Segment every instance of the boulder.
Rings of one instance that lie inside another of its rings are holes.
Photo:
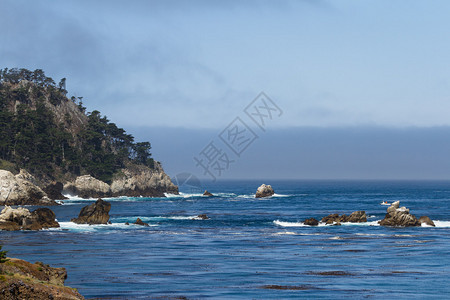
[[[434,223],[429,217],[425,216],[421,216],[418,220],[418,221],[422,226],[422,224],[426,224],[426,225],[435,227],[435,224]]]
[[[262,184],[257,190],[255,196],[255,198],[269,197],[273,195],[274,195],[274,191],[271,185]]]
[[[203,194],[203,196],[208,196],[209,197],[213,196],[213,194],[206,190],[205,191]]]
[[[206,220],[210,218],[205,214],[201,214],[196,217],[198,219]]]
[[[305,222],[302,222],[306,225],[313,226],[317,226],[319,223],[319,221],[314,218],[310,218],[303,221]]]
[[[387,208],[387,212],[384,219],[378,222],[381,226],[399,226],[403,227],[420,226],[421,224],[414,215],[410,214],[408,209],[405,207],[399,207],[399,201],[396,201]]]
[[[71,220],[73,222],[79,224],[107,224],[110,217],[109,212],[111,208],[111,204],[99,198],[96,202],[90,205],[83,207],[80,212],[78,217]]]
[[[38,230],[50,228],[56,228],[60,226],[58,222],[56,221],[54,212],[47,208],[39,208],[31,212],[28,209],[21,207],[14,209],[8,206],[7,206],[0,212],[0,229],[5,230]]]
[[[321,222],[328,224],[331,224],[339,221],[339,215],[337,214],[331,214],[327,216],[326,216],[321,219]]]
[[[55,201],[49,199],[44,191],[38,186],[36,184],[35,178],[26,171],[22,169],[18,175],[14,175],[10,172],[5,170],[0,170],[0,205],[58,205]]]
[[[62,194],[63,188],[63,184],[60,182],[55,182],[46,186],[43,190],[51,200],[62,200],[69,199],[63,195]]]
[[[365,211],[355,211],[347,218],[346,222],[356,223],[367,222],[367,219]]]
[[[365,212],[366,211],[355,211],[349,216],[348,216],[344,214],[340,216],[338,215],[340,214],[331,214],[327,216],[322,218],[321,222],[323,222],[327,224],[339,223],[348,222],[356,223],[363,222],[367,222],[367,218]]]
[[[149,224],[144,222],[139,218],[137,218],[136,222],[134,224],[143,226],[147,226],[148,228]]]

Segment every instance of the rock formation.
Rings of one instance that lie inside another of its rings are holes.
[[[418,221],[421,225],[424,224],[428,225],[429,226],[435,227],[435,224],[434,223],[429,217],[425,216],[421,216]]]
[[[43,190],[51,200],[62,200],[69,199],[63,195],[62,194],[63,188],[63,184],[60,182],[54,182],[50,184],[43,188]]]
[[[67,272],[65,268],[54,268],[40,262],[32,264],[26,261],[14,258],[8,258],[7,262],[0,264],[0,292],[0,299],[77,299],[85,299],[76,290],[63,285],[67,277]]]
[[[205,214],[201,214],[197,216],[196,219],[207,220],[210,218]]]
[[[46,194],[41,188],[37,186],[33,176],[26,171],[22,169],[18,175],[14,175],[10,172],[5,170],[0,170],[0,205],[58,205],[55,201],[49,199]]]
[[[319,221],[314,218],[310,218],[303,221],[305,222],[302,222],[306,225],[313,226],[317,226],[319,223]]]
[[[328,224],[347,222],[355,223],[366,222],[367,222],[367,218],[365,212],[366,211],[355,211],[349,216],[348,216],[344,214],[340,216],[337,214],[331,214],[327,216],[322,218],[321,222]]]
[[[213,194],[206,190],[205,191],[203,194],[203,196],[205,196],[209,197],[213,196]]]
[[[136,222],[132,224],[144,226],[148,227],[149,225],[149,224],[144,222],[139,218],[137,218]]]
[[[415,216],[409,213],[409,209],[405,207],[399,207],[400,202],[398,201],[392,203],[387,209],[387,213],[384,219],[378,222],[381,226],[400,226],[404,227],[417,226],[421,226],[419,222]]]
[[[90,205],[83,207],[80,212],[78,217],[71,220],[73,222],[79,224],[107,224],[110,217],[109,212],[111,208],[111,204],[108,202],[101,200],[103,199],[98,199],[96,202]]]
[[[56,221],[54,212],[47,208],[39,208],[31,212],[28,209],[21,207],[14,209],[8,206],[7,206],[0,212],[0,229],[5,230],[38,230],[50,228],[55,228],[59,227],[59,223]]]
[[[255,195],[255,199],[256,198],[268,197],[274,195],[274,191],[271,185],[262,184],[257,190]]]
[[[146,197],[165,197],[165,193],[178,194],[178,187],[172,183],[169,176],[165,173],[159,163],[155,162],[155,169],[150,169],[149,167],[138,165],[130,165],[119,172],[119,175],[114,176],[112,183],[110,185],[89,175],[80,176],[73,182],[67,183],[64,187],[64,192],[84,198],[105,197],[113,197],[122,196],[137,197],[141,196]]]

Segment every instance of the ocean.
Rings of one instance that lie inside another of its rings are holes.
[[[220,299],[282,299],[297,298],[318,299],[368,298],[375,299],[450,299],[450,181],[344,181],[244,180],[207,183],[202,187],[216,196],[207,198],[188,186],[179,188],[183,192],[178,196],[170,195],[166,198],[111,198],[111,225],[76,225],[69,220],[76,217],[82,207],[95,201],[72,197],[60,206],[52,208],[62,228],[38,231],[0,232],[0,242],[10,257],[17,257],[31,262],[40,261],[55,267],[65,267],[69,273],[65,284],[75,288],[87,298],[110,299],[168,299],[185,297],[189,299],[207,298]],[[435,221],[437,227],[392,228],[379,226],[376,222],[384,218],[387,207],[379,203],[398,201],[418,217],[425,215]],[[331,213],[348,214],[358,210],[365,210],[369,222],[356,224],[344,223],[340,226],[322,225],[315,227],[305,226],[302,221],[311,217],[319,219]],[[272,198],[254,199],[254,193],[261,183],[271,184],[276,193]],[[148,223],[149,227],[124,224],[136,222],[137,217]],[[198,214],[208,214],[209,220],[197,218]]]

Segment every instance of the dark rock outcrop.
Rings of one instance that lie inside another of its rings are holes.
[[[271,185],[262,184],[257,190],[255,196],[255,198],[258,198],[269,197],[273,195],[274,195],[274,191]]]
[[[110,217],[109,212],[111,208],[111,204],[108,202],[101,199],[98,199],[96,202],[90,205],[83,207],[80,212],[78,217],[71,220],[73,222],[79,224],[107,224]]]
[[[322,218],[321,222],[323,222],[327,224],[339,223],[348,222],[354,223],[367,222],[367,218],[365,212],[366,211],[355,211],[349,216],[348,216],[344,214],[339,216],[339,214],[331,214],[327,216]]]
[[[426,224],[426,225],[435,227],[435,224],[434,223],[429,217],[425,216],[421,216],[418,220],[418,221],[422,226],[422,224]]]
[[[319,223],[319,221],[314,218],[310,218],[305,220],[304,219],[304,224],[306,225],[313,226],[317,226]]]
[[[137,218],[136,222],[134,224],[142,226],[144,226],[148,227],[149,225],[149,224],[144,222],[139,218]]]
[[[55,182],[46,186],[43,190],[47,195],[49,199],[54,200],[62,200],[69,199],[63,195],[62,194],[63,188],[63,184],[60,182]]]
[[[8,206],[7,206],[1,211],[0,218],[0,229],[3,230],[13,231],[16,230],[38,230],[50,228],[57,228],[61,225],[56,221],[54,212],[47,208],[39,208],[31,212],[28,209],[21,207],[14,209]]]
[[[197,219],[206,220],[210,218],[205,214],[201,214],[196,217]]]
[[[206,190],[205,191],[203,194],[203,196],[208,196],[209,197],[213,196],[213,194]]]
[[[63,285],[67,277],[67,272],[65,268],[54,268],[40,262],[32,264],[26,261],[14,258],[9,258],[8,262],[0,264],[0,271],[1,275],[0,286],[0,299],[77,299],[85,299],[76,290]]]
[[[419,222],[415,216],[409,213],[409,209],[405,207],[399,207],[399,201],[392,203],[387,209],[387,213],[384,219],[378,222],[381,226],[399,226],[403,227],[420,226]]]

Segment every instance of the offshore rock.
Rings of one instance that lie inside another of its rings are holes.
[[[54,212],[47,208],[39,208],[32,212],[25,208],[21,207],[14,209],[8,206],[4,206],[6,207],[1,211],[0,216],[0,229],[5,230],[11,231],[18,230],[38,230],[50,228],[56,228],[60,227],[59,223],[56,221]]]
[[[137,218],[136,222],[134,224],[148,227],[149,225],[149,224],[144,222],[139,218]]]
[[[90,205],[83,207],[80,212],[78,217],[71,220],[73,222],[79,224],[107,224],[110,217],[109,212],[111,208],[111,204],[108,202],[101,200],[103,199],[98,199],[96,202]]]
[[[18,175],[14,175],[10,172],[6,170],[0,170],[0,205],[58,205],[55,201],[49,199],[44,191],[40,187],[36,185],[36,182],[33,176],[29,174],[26,170],[22,169]]]
[[[199,215],[195,218],[203,220],[207,220],[210,218],[205,214],[201,214]]]
[[[403,227],[420,226],[421,224],[414,215],[410,214],[408,209],[405,207],[399,207],[399,201],[395,201],[397,202],[392,203],[390,207],[387,208],[387,213],[384,219],[378,222],[381,226],[399,226]]]
[[[348,216],[344,214],[340,216],[338,215],[340,214],[331,214],[325,217],[323,217],[321,221],[327,224],[340,223],[345,222],[358,223],[363,222],[367,222],[367,219],[365,211],[355,211],[349,216]]]
[[[33,264],[26,261],[14,258],[8,258],[7,262],[0,264],[0,271],[1,275],[0,286],[0,299],[85,299],[76,290],[63,285],[67,277],[67,272],[65,268],[54,268],[41,262],[37,262]]]
[[[213,196],[213,194],[206,190],[205,191],[203,194],[203,196],[208,196],[209,197]]]
[[[305,222],[302,222],[306,225],[313,226],[317,226],[319,223],[319,221],[314,218],[310,218],[303,221]]]
[[[418,221],[422,226],[422,224],[426,224],[426,225],[435,227],[435,224],[434,223],[429,217],[425,216],[421,216],[418,220]]]
[[[269,197],[273,195],[274,195],[274,191],[271,185],[262,184],[257,190],[255,196],[255,198]]]

